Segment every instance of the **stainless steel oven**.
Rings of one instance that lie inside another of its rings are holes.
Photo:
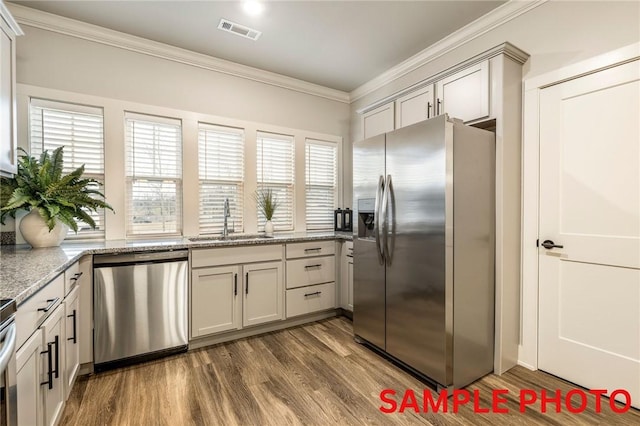
[[[15,320],[16,304],[14,300],[2,299],[0,302],[0,426],[13,426],[17,425],[17,417],[16,362],[15,358],[16,350],[16,329]]]

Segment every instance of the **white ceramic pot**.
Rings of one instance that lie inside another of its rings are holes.
[[[67,234],[69,227],[65,224],[57,220],[54,228],[50,231],[45,221],[36,209],[32,209],[29,214],[23,217],[19,226],[20,231],[25,240],[34,248],[49,247],[59,246]]]
[[[274,232],[274,226],[271,220],[268,220],[265,224],[265,236],[270,237],[272,237]]]

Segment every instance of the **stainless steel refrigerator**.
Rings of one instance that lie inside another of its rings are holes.
[[[494,333],[495,135],[491,132],[465,125],[442,115],[425,121],[359,142],[354,143],[353,158],[355,219],[354,224],[354,303],[353,322],[356,339],[371,346],[439,387],[462,387],[493,371]]]

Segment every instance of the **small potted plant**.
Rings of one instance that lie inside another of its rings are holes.
[[[262,190],[257,190],[254,196],[257,206],[260,212],[264,215],[266,219],[265,228],[265,236],[269,237],[273,236],[274,228],[272,221],[273,216],[278,206],[277,198],[271,189],[264,189]]]
[[[23,150],[18,160],[17,175],[11,178],[2,177],[0,181],[0,223],[4,224],[6,216],[15,217],[17,211],[24,210],[31,212],[21,219],[19,228],[26,241],[33,247],[47,247],[58,246],[65,237],[70,227],[77,233],[78,227],[76,220],[82,221],[95,230],[96,224],[88,212],[96,212],[99,208],[114,209],[104,201],[104,195],[94,187],[98,183],[95,179],[83,178],[84,165],[68,174],[63,174],[63,147],[55,149],[50,155],[46,150],[36,159]]]

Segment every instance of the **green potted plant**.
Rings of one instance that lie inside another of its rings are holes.
[[[273,216],[278,206],[277,198],[271,189],[264,189],[255,191],[254,198],[258,208],[260,212],[264,215],[266,219],[265,228],[265,235],[269,237],[273,236],[274,228],[272,221]]]
[[[101,208],[113,210],[111,206],[104,201],[104,195],[94,187],[98,183],[95,179],[83,178],[84,165],[68,174],[63,174],[63,147],[55,149],[50,155],[46,150],[36,159],[21,149],[24,154],[19,156],[16,177],[2,177],[0,181],[0,223],[4,224],[6,216],[15,217],[17,211],[24,210],[31,212],[21,220],[19,228],[26,241],[34,247],[47,247],[58,246],[65,237],[70,227],[77,233],[78,227],[76,220],[82,221],[95,230],[96,225],[89,213]]]

